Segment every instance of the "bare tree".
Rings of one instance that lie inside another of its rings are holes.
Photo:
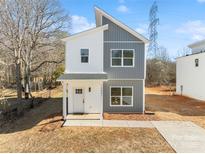
[[[24,81],[25,88],[30,91],[30,80],[31,72],[36,70],[40,67],[46,63],[57,63],[63,60],[51,60],[44,57],[43,60],[41,56],[45,54],[50,54],[45,51],[51,51],[55,50],[56,35],[60,31],[64,30],[69,27],[70,23],[70,19],[68,15],[64,13],[60,6],[57,0],[7,0],[0,3],[0,42],[4,47],[8,49],[10,53],[14,58],[16,66],[16,78],[18,98],[21,98],[22,88],[21,90],[22,84],[21,86],[22,77],[21,72],[23,73]],[[36,61],[36,59],[40,59],[43,61]],[[21,71],[23,66],[23,72]]]
[[[157,85],[168,84],[172,82],[173,84],[175,81],[175,76],[176,72],[175,67],[175,62],[171,61],[169,57],[168,53],[165,47],[159,47],[156,57],[157,58],[148,59],[147,62],[147,75],[146,84],[149,85]]]
[[[180,57],[185,56],[191,54],[191,49],[187,47],[182,48],[184,49],[178,50],[177,55],[177,57]]]

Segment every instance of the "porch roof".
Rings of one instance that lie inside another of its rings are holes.
[[[100,80],[104,80],[108,79],[107,74],[108,73],[72,73],[72,74],[70,73],[68,74],[62,74],[57,80],[57,81],[70,80],[95,80],[93,79]]]

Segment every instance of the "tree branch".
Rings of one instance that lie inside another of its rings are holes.
[[[47,63],[52,63],[59,64],[63,62],[65,60],[62,60],[58,61],[44,61],[38,65],[38,66],[31,70],[31,72],[33,72],[37,71],[40,67]]]

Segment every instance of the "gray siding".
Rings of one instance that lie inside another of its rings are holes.
[[[131,34],[120,27],[112,22],[110,20],[103,16],[102,19],[102,25],[104,25],[108,24],[108,31],[107,29],[104,33],[104,41],[140,41],[140,40]]]
[[[144,58],[145,54],[144,49],[144,44],[128,43],[104,43],[104,73],[105,71],[108,75],[108,79],[116,79],[114,78],[121,79],[144,79]],[[111,49],[135,49],[135,59],[134,63],[135,63],[134,67],[111,67]]]
[[[133,41],[141,41],[140,40],[128,32],[118,26],[103,16],[102,21],[103,25],[108,23],[108,30],[104,31],[104,70],[108,75],[108,81],[103,83],[103,112],[117,113],[122,112],[127,113],[125,112],[136,113],[142,113],[143,111],[143,96],[144,98],[143,89],[143,82],[145,71],[144,61],[145,53],[145,44],[143,43],[138,43]],[[110,86],[133,86],[133,106],[131,107],[116,107],[118,106],[112,107],[110,105]],[[111,49],[134,49],[135,51],[135,66],[133,67],[111,67]],[[135,80],[125,80],[127,79],[137,79]],[[124,41],[122,42],[116,42],[118,41]],[[133,42],[125,42],[127,41],[131,41]],[[117,80],[112,80],[114,79],[119,79]],[[143,79],[141,80],[136,80],[138,79]]]
[[[120,112],[124,113],[128,112],[137,113],[142,113],[143,111],[143,81],[141,80],[109,80],[111,81],[104,82],[103,87],[103,112],[115,113]],[[133,107],[110,107],[110,86],[133,86]]]
[[[75,79],[79,80],[83,80],[86,79],[84,80],[95,79],[99,80],[102,79],[107,79],[107,74],[94,74],[88,73],[90,74],[64,74],[60,76],[57,80],[59,81],[66,80],[77,80]]]
[[[145,78],[144,73],[145,75],[144,63],[145,49],[145,45],[144,43],[130,42],[104,42],[104,70],[108,75],[108,79],[143,79]],[[138,41],[140,40],[128,32],[118,26],[105,17],[103,17],[103,24],[108,24],[108,30],[104,31],[104,41]],[[111,49],[134,49],[135,51],[135,66],[133,67],[111,67]]]

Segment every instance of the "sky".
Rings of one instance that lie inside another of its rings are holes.
[[[157,26],[158,36],[157,42],[161,46],[166,48],[171,58],[176,58],[179,52],[183,50],[189,44],[205,38],[205,0],[157,0],[158,7],[158,11],[157,15],[159,19],[159,25]],[[95,27],[95,21],[94,6],[98,6],[107,12],[130,27],[148,38],[149,12],[151,6],[154,0],[60,0],[60,2],[65,11],[71,16],[72,22],[72,28],[70,31],[72,34],[86,30]]]

